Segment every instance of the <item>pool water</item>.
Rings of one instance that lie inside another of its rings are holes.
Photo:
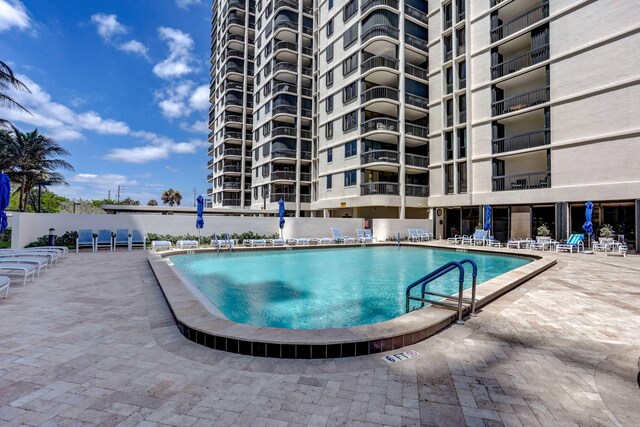
[[[273,251],[255,251],[240,253],[201,254],[179,255],[171,257],[171,261],[227,318],[235,322],[260,326],[296,329],[315,329],[344,327],[376,323],[397,317],[405,313],[405,292],[408,285],[449,261],[470,258],[478,263],[478,284],[530,262],[525,258],[444,250],[406,247],[354,247],[350,248]],[[458,293],[457,271],[431,282],[428,288],[438,293],[453,294]],[[465,287],[471,287],[471,266],[465,264]],[[411,294],[416,295],[420,292],[417,286]]]

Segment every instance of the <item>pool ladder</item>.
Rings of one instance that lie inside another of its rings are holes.
[[[227,233],[223,236],[225,236],[229,249],[229,253],[233,252],[233,242],[230,238],[229,234]],[[216,242],[216,252],[219,253],[221,249],[221,245],[220,241],[217,236],[217,234],[213,234]]]
[[[462,318],[465,305],[470,306],[471,311],[470,316],[475,317],[477,275],[478,269],[476,262],[470,259],[465,259],[460,261],[452,261],[445,264],[411,284],[406,289],[406,312],[410,312],[410,301],[419,301],[421,309],[427,303],[449,309],[457,310],[458,316],[456,323],[460,324],[464,324]],[[459,291],[457,296],[452,296],[426,290],[426,285],[454,270],[458,270]],[[463,264],[471,264],[472,268],[472,294],[470,299],[463,296],[464,288],[465,272]],[[421,297],[410,295],[411,290],[417,286],[421,286]],[[443,299],[434,299],[428,297],[435,297]]]

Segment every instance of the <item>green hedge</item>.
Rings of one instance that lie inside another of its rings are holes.
[[[198,236],[193,234],[179,235],[173,236],[175,235],[165,234],[167,235],[152,233],[148,233],[146,238],[149,246],[153,240],[168,241],[175,245],[180,240],[198,240]],[[246,239],[274,239],[279,238],[279,234],[265,235],[259,234],[249,231],[250,232],[239,233],[234,233],[230,235],[230,239],[238,240],[240,244]],[[213,235],[201,235],[201,242],[204,244],[209,244],[214,237]],[[224,238],[224,235],[218,234],[218,238]]]
[[[75,230],[70,232],[65,232],[62,236],[58,236],[55,241],[55,246],[65,246],[69,248],[75,248],[76,241],[78,234]],[[27,247],[31,247],[46,246],[49,244],[49,235],[43,235],[35,241],[28,244]]]

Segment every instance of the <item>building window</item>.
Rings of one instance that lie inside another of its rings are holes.
[[[357,173],[356,175],[357,170],[353,170],[344,172],[344,187],[356,185],[357,183]]]
[[[262,152],[263,157],[265,157],[269,156],[270,152],[270,144],[268,143],[264,145],[263,146],[263,154]]]
[[[254,158],[256,161],[259,160],[259,149],[255,149],[254,152]]]
[[[457,131],[458,145],[458,158],[466,158],[466,129],[460,129]]]
[[[256,168],[254,169],[255,175],[255,177],[258,178],[258,168]]]
[[[332,163],[333,157],[333,152],[332,148],[329,148],[327,151],[327,163]]]
[[[353,111],[353,112],[348,113],[343,116],[343,131],[346,132],[356,128],[358,120],[357,119],[357,111]]]
[[[270,168],[270,164],[266,164],[262,166],[262,177],[264,178],[269,176]]]
[[[330,43],[325,52],[326,54],[326,62],[328,63],[332,61],[333,60],[334,52],[334,43]]]
[[[332,189],[332,175],[327,175],[326,178],[326,188],[328,189]]]
[[[346,76],[348,75],[357,69],[358,63],[358,58],[357,53],[355,53],[348,58],[343,61],[343,75]]]
[[[344,49],[346,49],[356,41],[358,36],[358,25],[354,25],[351,27],[344,33],[343,38],[343,45]]]
[[[343,21],[345,22],[349,20],[357,11],[358,7],[358,1],[356,0],[351,0],[347,2],[348,3],[344,6],[343,13]]]
[[[325,136],[327,139],[331,139],[333,136],[333,121],[329,122],[325,125]]]
[[[453,133],[451,132],[445,132],[445,161],[453,160]]]
[[[357,140],[352,140],[354,141],[350,141],[345,144],[345,158],[353,157],[353,156],[357,155]]]
[[[345,104],[357,97],[357,87],[356,82],[354,82],[344,87],[343,92],[343,104]]]
[[[333,34],[334,28],[333,22],[333,18],[327,22],[326,31],[326,36],[329,37]]]
[[[331,95],[325,99],[325,109],[327,113],[329,113],[333,111],[334,101],[333,103],[334,97],[335,96]]]
[[[254,187],[253,190],[253,196],[254,200],[257,200],[258,198],[258,187]]]
[[[328,0],[328,10],[331,10],[333,8],[334,2],[333,0]]]
[[[333,70],[329,70],[326,74],[326,86],[329,87],[333,85]]]

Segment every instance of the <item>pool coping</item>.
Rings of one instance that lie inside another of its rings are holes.
[[[201,301],[183,276],[168,261],[168,257],[184,254],[216,252],[215,248],[192,250],[173,250],[148,254],[148,261],[157,280],[180,332],[188,339],[204,346],[234,353],[263,357],[310,359],[345,357],[373,354],[401,348],[426,339],[455,322],[457,315],[455,311],[433,306],[413,311],[390,320],[369,325],[313,330],[303,330],[263,327],[237,323],[215,314]],[[476,308],[480,308],[556,264],[556,258],[543,252],[539,254],[516,252],[512,249],[444,245],[438,242],[420,243],[403,242],[401,246],[443,249],[461,252],[479,252],[529,258],[531,262],[478,285]],[[327,249],[366,246],[361,244],[351,245],[335,245],[294,246],[259,248],[237,248],[237,252],[273,250]],[[365,245],[370,246],[396,246],[395,242],[382,242]],[[467,307],[465,315],[470,311]]]

